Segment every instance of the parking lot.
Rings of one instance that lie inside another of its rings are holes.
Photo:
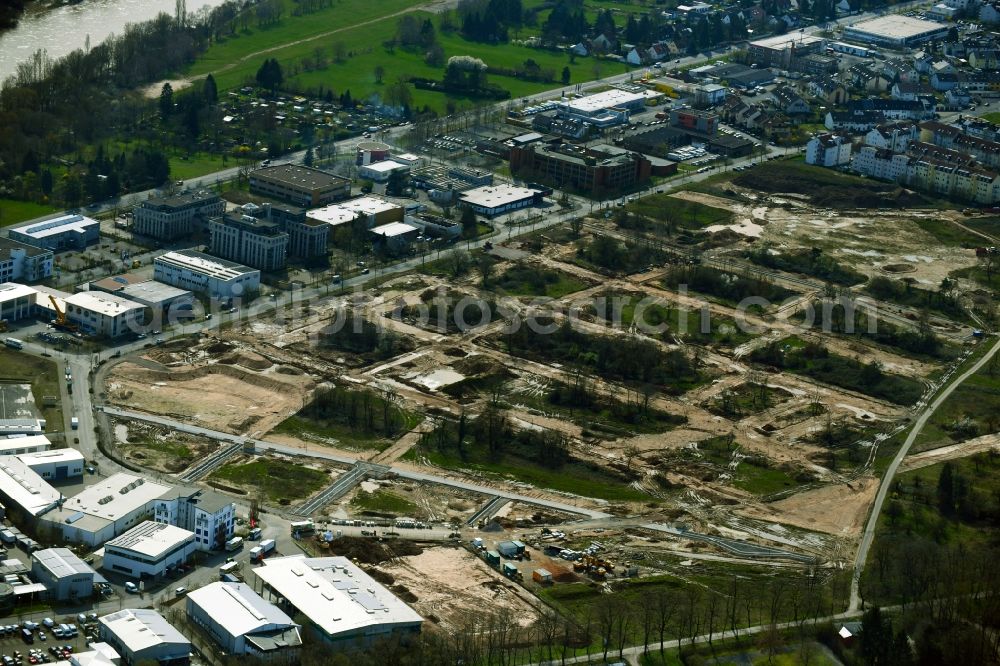
[[[22,620],[19,624],[0,625],[0,660],[4,665],[48,663],[66,659],[68,654],[87,650],[88,641],[99,640],[95,615],[91,614],[82,624],[77,616],[60,616],[47,618],[56,626],[47,628],[46,617]],[[59,624],[73,624],[77,630],[73,637],[57,636],[52,632],[63,633],[58,628]],[[30,636],[30,644],[25,636]]]

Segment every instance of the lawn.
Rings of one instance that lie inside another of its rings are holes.
[[[665,228],[669,230],[680,229],[690,230],[701,229],[709,226],[732,223],[733,215],[730,211],[675,197],[669,194],[658,194],[639,198],[625,207],[627,211],[659,222],[653,229]],[[628,223],[619,222],[619,226],[628,228]]]
[[[249,463],[233,463],[225,465],[212,474],[211,478],[226,482],[231,482],[244,487],[252,494],[258,488],[268,500],[282,504],[287,504],[294,500],[308,497],[322,488],[332,480],[327,472],[293,463],[287,460],[261,458]]]
[[[287,13],[276,26],[262,30],[252,28],[247,34],[228,39],[210,48],[185,74],[194,77],[212,72],[221,91],[233,89],[252,82],[257,70],[266,58],[277,58],[285,71],[285,88],[290,90],[331,89],[339,94],[348,89],[356,100],[375,94],[400,78],[412,77],[443,78],[443,68],[426,65],[422,52],[397,47],[390,50],[383,45],[395,36],[399,17],[393,14],[421,4],[412,0],[382,0],[376,3],[359,0],[343,0],[332,8],[296,18]],[[558,75],[565,66],[570,68],[572,84],[629,71],[628,65],[612,61],[578,57],[573,63],[564,53],[539,50],[509,43],[492,45],[467,41],[457,33],[448,34],[438,31],[437,37],[447,57],[466,54],[483,60],[492,67],[512,68],[531,58],[543,69],[551,69]],[[510,91],[513,99],[562,86],[561,82],[535,82],[492,74],[489,80]],[[411,88],[413,109],[427,106],[443,114],[449,99],[462,104],[462,97]],[[315,57],[317,48],[321,49],[329,63],[324,67],[308,71],[301,66],[302,59]],[[429,17],[437,25],[437,14],[418,11],[412,13],[419,21]],[[387,72],[381,84],[377,83],[374,72],[379,65]],[[344,57],[339,63],[333,58],[335,50],[342,50]]]
[[[683,452],[683,456],[707,463],[715,471],[720,471],[729,475],[732,485],[753,494],[763,496],[796,487],[812,479],[807,477],[797,478],[793,475],[792,470],[776,466],[768,459],[752,453],[745,453],[726,436],[717,436],[698,442],[697,450],[689,449]],[[738,461],[733,469],[733,461]]]
[[[995,357],[977,373],[958,386],[943,404],[939,407],[914,442],[914,452],[957,443],[983,435],[1000,431],[1000,355]]]
[[[59,373],[57,364],[53,361],[2,347],[0,351],[0,382],[30,384],[36,406],[46,420],[46,432],[63,431],[64,425],[60,396],[60,383],[64,379]],[[56,406],[44,407],[43,396],[57,396]]]
[[[414,503],[410,501],[384,489],[379,489],[373,492],[361,490],[351,500],[350,505],[363,513],[386,514],[409,517],[417,517],[417,513],[422,513],[419,507]]]
[[[583,289],[590,285],[584,281],[564,272],[523,264],[518,264],[508,269],[502,274],[490,281],[490,286],[509,295],[516,296],[527,296],[559,298]]]
[[[171,178],[175,180],[186,180],[196,178],[202,175],[215,172],[236,164],[235,160],[230,162],[224,162],[222,156],[203,153],[196,153],[192,156],[182,155],[171,155],[169,159]]]
[[[944,245],[966,248],[974,248],[983,246],[988,241],[982,237],[965,230],[949,221],[925,218],[918,218],[914,221],[920,229],[933,236],[936,241]],[[971,226],[966,222],[972,222],[972,220],[962,221],[963,226]]]
[[[51,206],[29,202],[0,198],[0,227],[12,225],[50,214],[58,210]]]

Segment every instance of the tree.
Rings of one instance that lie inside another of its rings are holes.
[[[311,167],[314,161],[314,155],[313,148],[310,146],[306,151],[303,160],[303,165]]]
[[[276,59],[272,58],[265,61],[258,70],[256,74],[256,80],[259,85],[274,94],[284,81],[283,72],[279,62]]]
[[[561,83],[564,85],[568,85],[570,81],[571,77],[571,71],[569,67],[565,66],[562,71],[561,76]]]
[[[165,122],[168,120],[173,110],[173,89],[169,82],[167,82],[162,86],[159,101],[159,109],[161,120]]]
[[[491,275],[496,261],[489,254],[484,253],[479,256],[479,259],[477,265],[481,278],[481,283],[483,288],[487,287]]]
[[[212,74],[208,74],[204,82],[202,89],[202,95],[204,100],[207,105],[213,105],[217,103],[218,99],[218,90],[216,82]]]
[[[955,502],[955,479],[954,468],[951,462],[946,462],[943,466],[940,473],[938,481],[937,492],[939,506],[943,514],[950,515],[954,512]]]
[[[380,64],[375,66],[374,71],[374,76],[376,84],[382,84],[385,72],[385,68]]]
[[[477,234],[477,230],[478,220],[475,212],[471,206],[463,206],[460,220],[463,230],[463,236],[467,237],[475,237]]]

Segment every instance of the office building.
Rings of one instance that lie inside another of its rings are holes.
[[[245,583],[215,582],[188,593],[186,601],[187,614],[194,623],[204,628],[224,652],[231,655],[245,655],[269,664],[299,663],[302,642],[298,625],[282,610],[265,600]]]
[[[210,254],[264,271],[276,271],[285,267],[289,236],[276,223],[246,215],[239,216],[225,216],[209,220],[210,244]]]
[[[46,587],[50,600],[77,602],[88,598],[92,595],[95,582],[102,582],[106,580],[68,548],[51,548],[38,550],[31,554],[33,579]]]
[[[332,229],[346,224],[350,224],[357,220],[362,221],[368,229],[394,222],[401,222],[404,217],[404,207],[376,196],[364,196],[310,210],[306,214],[309,219],[325,224]]]
[[[394,160],[384,160],[359,167],[358,174],[360,178],[367,179],[377,183],[387,183],[394,173],[408,173],[410,169],[409,165],[403,164]]]
[[[154,197],[140,203],[133,211],[133,232],[159,240],[168,241],[189,237],[196,229],[196,223],[200,220],[204,220],[224,214],[226,207],[225,201],[215,193],[203,191],[164,197]]]
[[[470,207],[478,214],[491,217],[541,203],[543,197],[539,190],[504,184],[492,186],[486,186],[472,189],[462,193],[459,198],[460,205],[465,205]]]
[[[66,317],[88,334],[114,338],[138,331],[145,321],[148,309],[144,305],[116,295],[100,292],[78,292],[64,299]]]
[[[50,523],[51,527],[60,531],[67,542],[80,543],[95,547],[121,534],[153,516],[153,502],[170,493],[171,488],[131,474],[117,473],[89,486],[76,495],[64,501],[58,509],[45,515],[44,520]]]
[[[648,181],[652,173],[652,163],[643,155],[627,151],[613,151],[604,146],[587,147],[570,144],[551,145],[535,144],[522,148],[515,147],[511,149],[510,163],[511,171],[520,178],[535,180],[555,187],[570,188],[583,192],[598,194],[622,191]],[[464,200],[476,189],[461,195]],[[490,188],[478,188],[485,191]]]
[[[286,608],[302,614],[309,622],[316,635],[335,649],[348,649],[362,647],[376,640],[420,632],[423,619],[398,598],[345,557],[306,558],[302,555],[265,559],[262,565],[253,570],[259,592],[265,597],[269,595]]]
[[[227,540],[233,537],[235,526],[235,504],[225,496],[209,490],[178,489],[154,502],[153,520],[158,523],[173,525],[194,533],[197,549],[204,551],[222,549]]]
[[[154,260],[154,276],[157,281],[222,300],[247,297],[259,291],[260,281],[260,270],[191,250],[182,250],[165,253]]]
[[[263,168],[253,171],[250,176],[250,189],[252,193],[281,200],[296,206],[311,207],[318,207],[337,200],[348,198],[352,192],[350,180],[310,167],[289,164]]]
[[[49,250],[54,252],[75,249],[83,249],[99,241],[100,231],[100,223],[96,220],[77,214],[66,214],[43,222],[33,223],[10,229],[8,235],[13,240]]]
[[[102,566],[105,570],[140,578],[154,578],[161,575],[180,564],[186,563],[192,554],[197,549],[194,533],[175,526],[151,521],[144,521],[123,534],[105,543]]]
[[[774,36],[749,42],[747,50],[748,62],[766,67],[790,68],[794,60],[810,54],[819,53],[823,48],[825,40],[819,37],[796,32]]]
[[[190,641],[186,638],[157,612],[149,609],[125,609],[99,618],[100,637],[116,650],[126,666],[135,666],[153,664],[160,666],[185,666],[190,663],[192,648]]]
[[[373,237],[373,242],[376,246],[381,243],[390,253],[399,253],[406,249],[409,245],[420,233],[420,228],[403,222],[393,222],[388,224],[375,227],[369,231]]]
[[[21,242],[8,238],[0,238],[0,284],[13,281],[26,283],[42,281],[51,277],[53,267],[54,255],[51,250]]]
[[[308,217],[304,208],[281,203],[266,202],[261,206],[247,204],[242,207],[243,214],[276,223],[288,236],[287,252],[289,257],[305,259],[326,256],[329,236],[329,225]]]
[[[34,289],[22,284],[7,282],[0,285],[0,319],[10,322],[14,322],[33,316],[38,298],[38,292]]]
[[[151,280],[129,285],[118,292],[122,297],[146,307],[153,317],[159,321],[163,321],[170,315],[190,315],[195,300],[191,291],[172,286],[158,281]]]
[[[845,27],[843,31],[843,39],[870,45],[882,45],[897,48],[908,47],[933,40],[944,39],[947,35],[950,26],[899,14],[889,14],[864,21]]]

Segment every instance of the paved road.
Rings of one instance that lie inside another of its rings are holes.
[[[881,482],[876,498],[869,515],[855,559],[848,612],[857,612],[861,605],[860,588],[860,578],[864,568],[870,547],[873,541],[879,516],[888,492],[892,485],[893,478],[915,440],[928,420],[958,386],[981,369],[1000,349],[1000,338],[993,345],[976,363],[948,385],[924,410],[917,419],[897,454],[889,466]]]

